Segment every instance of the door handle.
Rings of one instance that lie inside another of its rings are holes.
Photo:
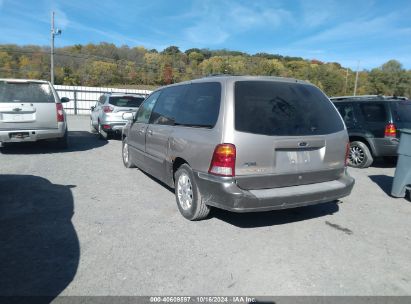
[[[144,132],[144,128],[140,129],[136,132],[139,134],[145,133]]]
[[[153,133],[153,131],[152,130],[148,130],[147,132],[149,136],[150,134],[150,137]]]

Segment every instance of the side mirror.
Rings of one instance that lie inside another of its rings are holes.
[[[123,113],[122,117],[124,120],[128,120],[130,121],[134,119],[134,117],[133,113],[129,112],[125,112],[127,113]]]
[[[63,97],[60,99],[61,103],[66,103],[70,101],[70,99],[66,97]]]
[[[91,106],[91,111],[94,111],[95,107],[96,106]]]

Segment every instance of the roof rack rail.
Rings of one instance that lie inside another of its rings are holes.
[[[384,98],[384,96],[380,95],[354,95],[352,96],[340,96],[330,97],[330,99],[340,100],[347,99],[358,99],[375,98]]]
[[[215,74],[209,74],[204,77],[216,77],[231,76],[237,76],[232,74],[217,73]]]
[[[340,101],[349,99],[352,100],[366,100],[378,98],[378,99],[389,100],[395,99],[396,100],[408,100],[408,98],[404,96],[398,96],[374,95],[357,95],[355,96],[342,96],[330,97],[331,100],[336,101]]]

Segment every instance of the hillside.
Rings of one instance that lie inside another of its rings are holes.
[[[116,46],[108,43],[77,45],[55,49],[55,84],[96,86],[147,87],[152,88],[163,85],[213,74],[258,75],[267,75],[287,77],[292,77],[309,81],[321,88],[330,96],[341,95],[352,95],[354,87],[355,72],[342,66],[337,62],[326,63],[313,59],[305,59],[298,57],[291,57],[274,54],[260,53],[252,55],[241,52],[225,50],[191,49],[181,52],[177,46],[171,46],[160,52],[154,49],[149,50],[143,47]],[[50,51],[47,47],[35,46],[0,45],[0,78],[12,77],[21,78],[49,79]],[[378,94],[407,96],[411,97],[411,70],[403,69],[401,63],[395,60],[391,60],[371,70],[360,71],[357,94]]]

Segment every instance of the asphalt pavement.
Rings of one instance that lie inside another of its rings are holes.
[[[125,169],[121,159],[121,141],[117,139],[105,141],[90,133],[88,116],[69,116],[69,149],[65,151],[55,150],[51,144],[36,144],[14,145],[3,150],[0,159],[0,295],[233,295],[411,295],[411,203],[405,199],[394,199],[389,196],[395,165],[378,162],[367,170],[348,169],[357,181],[352,194],[338,202],[287,210],[259,213],[237,214],[215,209],[207,220],[192,223],[179,215],[173,191],[138,169]]]

